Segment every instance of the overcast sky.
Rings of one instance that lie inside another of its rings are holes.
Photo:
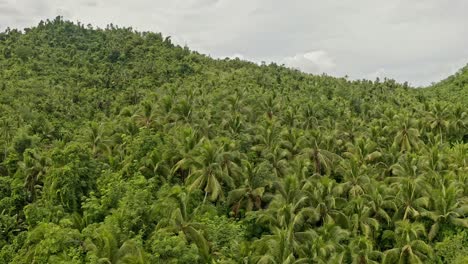
[[[175,43],[188,46],[192,49],[216,57],[238,57],[257,62],[272,61],[312,73],[325,73],[336,76],[347,75],[352,78],[362,78],[391,77],[401,82],[407,81],[416,86],[429,84],[444,78],[468,63],[468,0],[331,0],[325,1],[303,0],[98,0],[0,0],[0,29],[29,27],[35,25],[41,20],[61,15],[66,19],[102,27],[110,23],[121,26],[130,26],[141,31],[155,31],[171,36]]]

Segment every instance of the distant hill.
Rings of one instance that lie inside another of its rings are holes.
[[[468,107],[468,65],[461,69],[453,75],[435,84],[428,88],[425,92],[431,94],[437,98],[445,100],[451,102],[459,102],[463,104]]]

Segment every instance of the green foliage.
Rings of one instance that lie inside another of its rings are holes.
[[[82,261],[81,234],[77,230],[58,226],[50,223],[43,223],[32,230],[28,232],[28,236],[22,247],[18,253],[13,259],[12,263],[81,263]]]
[[[414,89],[389,79],[371,81],[310,75],[274,64],[256,64],[236,59],[216,60],[173,44],[168,36],[109,25],[103,29],[73,23],[58,17],[23,31],[7,29],[0,37],[0,263],[380,263],[467,263],[468,250],[468,154],[467,67],[443,81],[425,89]]]
[[[198,251],[196,244],[189,244],[183,234],[184,233],[176,234],[176,235],[163,232],[157,232],[149,241],[149,246],[151,249],[152,263],[181,263],[179,264],[188,263],[202,263]]]
[[[460,231],[459,229],[456,229],[451,232],[449,232],[441,242],[436,243],[435,247],[436,263],[455,263],[459,264],[464,263],[468,260],[468,234],[467,230]]]

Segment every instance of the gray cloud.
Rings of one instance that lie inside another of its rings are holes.
[[[141,30],[159,31],[166,35],[171,35],[175,42],[215,57],[237,56],[254,61],[273,61],[314,73],[324,72],[339,76],[348,75],[352,78],[372,78],[386,76],[417,85],[425,85],[443,78],[468,62],[468,16],[464,15],[468,7],[468,1],[462,0],[389,1],[381,0],[342,0],[320,1],[296,0],[287,1],[275,0],[175,0],[171,1],[137,0],[132,1],[112,0],[0,0],[0,30],[9,27],[29,27],[44,19],[62,15],[69,19],[102,27],[110,23],[131,27]]]

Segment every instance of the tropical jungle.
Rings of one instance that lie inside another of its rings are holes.
[[[71,22],[59,17],[22,30],[8,28],[0,34],[0,263],[100,263],[104,264],[145,263],[442,263],[468,263],[468,66],[430,87],[418,88],[389,79],[363,80],[308,74],[273,63],[256,63],[235,59],[215,59],[175,44],[167,36],[112,25],[102,28]]]

